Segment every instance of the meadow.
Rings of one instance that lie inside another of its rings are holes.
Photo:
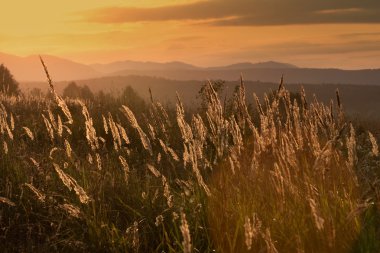
[[[326,104],[307,96],[303,88],[297,93],[288,92],[282,81],[277,89],[260,98],[254,94],[246,94],[243,79],[228,101],[221,99],[212,82],[206,84],[200,94],[203,103],[198,110],[186,110],[179,94],[175,107],[164,106],[151,95],[150,101],[143,105],[113,98],[88,100],[63,98],[57,93],[47,69],[44,65],[50,89],[50,97],[0,95],[0,244],[3,252],[298,252],[380,252],[380,159],[376,137],[364,127],[350,122],[345,115],[339,92],[336,92],[336,100]],[[246,96],[253,96],[255,102],[252,106],[246,102]]]

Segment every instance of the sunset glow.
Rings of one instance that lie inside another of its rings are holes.
[[[49,1],[45,0],[27,1],[16,0],[4,2],[0,17],[0,52],[24,56],[32,54],[51,54],[83,63],[110,62],[118,60],[133,60],[165,62],[170,61],[182,61],[202,66],[220,65],[243,61],[254,62],[272,60],[287,62],[306,67],[335,67],[351,69],[362,68],[379,68],[380,46],[379,4],[375,1],[332,1],[323,4],[318,1],[285,1],[273,0],[269,1],[249,0],[230,1],[224,0],[194,1],[165,0],[91,1]]]

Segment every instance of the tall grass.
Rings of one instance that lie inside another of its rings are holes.
[[[302,89],[299,96],[294,96],[286,90],[282,80],[278,90],[269,94],[261,101],[256,97],[255,109],[246,104],[244,81],[237,88],[228,108],[222,104],[211,83],[203,90],[208,110],[197,113],[186,112],[179,95],[176,109],[166,108],[152,98],[149,107],[143,110],[111,102],[101,108],[96,102],[63,99],[56,93],[47,69],[42,60],[47,75],[53,99],[0,96],[0,169],[0,243],[4,252],[182,252],[375,252],[380,250],[379,217],[379,152],[375,137],[367,131],[357,131],[354,125],[346,121],[338,92],[337,104],[323,105],[315,99],[308,101]],[[118,107],[111,111],[104,109]]]

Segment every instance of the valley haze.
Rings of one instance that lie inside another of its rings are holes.
[[[120,61],[104,64],[91,64],[87,65],[62,58],[49,55],[42,55],[42,56],[48,67],[54,81],[64,81],[90,79],[111,76],[123,76],[136,75],[143,76],[158,77],[175,80],[195,80],[199,81],[219,79],[229,81],[237,80],[242,73],[245,80],[268,82],[277,82],[283,74],[287,83],[313,84],[320,84],[324,83],[339,84],[380,85],[380,69],[370,69],[348,70],[330,68],[326,69],[320,68],[305,68],[286,63],[271,61],[256,63],[245,62],[222,66],[200,67],[185,63],[176,61],[164,63],[152,62],[128,61]],[[17,80],[21,82],[29,81],[44,81],[46,79],[37,55],[33,55],[25,57],[21,57],[4,53],[0,53],[0,62],[9,68]]]

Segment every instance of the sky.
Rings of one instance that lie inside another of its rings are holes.
[[[194,0],[80,0],[53,1],[49,0],[0,0],[2,8],[0,10],[0,52],[23,56],[34,54],[49,54],[66,58],[83,63],[105,63],[122,60],[155,61],[159,62],[182,61],[201,66],[215,66],[241,62],[259,62],[272,60],[286,62],[305,67],[335,67],[347,69],[380,68],[380,0]]]

